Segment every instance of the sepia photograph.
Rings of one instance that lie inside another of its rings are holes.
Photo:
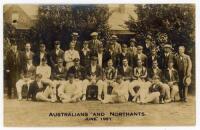
[[[60,127],[73,126],[163,126],[196,126],[196,115],[195,54],[195,4],[39,4],[3,4],[3,11],[3,115],[4,127],[47,127],[56,126]]]

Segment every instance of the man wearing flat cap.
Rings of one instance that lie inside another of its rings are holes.
[[[98,33],[96,32],[92,32],[90,36],[92,37],[92,41],[91,39],[88,43],[89,49],[92,51],[90,52],[95,52],[93,53],[97,52],[97,50],[102,43],[101,41],[97,39],[98,37]]]
[[[55,41],[54,44],[55,47],[54,50],[51,51],[50,56],[50,64],[52,68],[55,68],[58,63],[58,59],[63,59],[64,55],[64,51],[60,48],[60,41]]]
[[[82,47],[81,43],[78,39],[79,35],[77,32],[73,32],[71,35],[72,38],[71,42],[75,43],[75,50],[80,51]]]
[[[174,54],[172,52],[172,46],[169,44],[165,44],[164,47],[164,51],[161,55],[161,69],[164,70],[168,68],[168,63],[169,61],[173,61],[174,63]]]
[[[112,35],[111,38],[111,40],[108,44],[106,48],[109,49],[109,45],[112,44],[113,44],[115,54],[116,53],[117,54],[121,53],[122,50],[121,45],[121,44],[117,42],[118,38],[116,35]]]
[[[191,76],[192,64],[190,57],[190,56],[185,54],[185,47],[183,46],[179,46],[178,54],[175,59],[176,59],[176,63],[175,61],[177,67],[176,67],[178,71],[180,81],[179,79],[179,93],[181,100],[182,101],[187,102],[187,100],[188,88],[190,84],[189,82],[187,83],[185,82],[187,78],[188,81],[191,80]]]

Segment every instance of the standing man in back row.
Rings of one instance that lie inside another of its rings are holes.
[[[91,33],[92,40],[89,41],[88,46],[92,54],[93,53],[97,53],[97,49],[98,49],[101,44],[102,46],[102,42],[99,40],[98,39],[98,33],[96,32],[92,32],[94,33]]]
[[[177,56],[176,57],[176,63],[179,76],[179,89],[180,99],[181,97],[180,101],[187,102],[187,98],[188,88],[191,82],[190,83],[191,79],[191,75],[192,63],[190,57],[190,56],[185,54],[185,47],[183,46],[179,46],[179,52]]]

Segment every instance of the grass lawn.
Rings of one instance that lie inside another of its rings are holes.
[[[8,99],[4,98],[4,125],[7,126],[145,126],[154,125],[163,126],[186,125],[195,125],[195,96],[190,96],[187,103],[175,102],[177,103],[159,104],[149,104],[141,105],[134,103],[129,102],[120,104],[101,104],[100,101],[90,101],[75,103],[68,103],[64,104],[60,103],[49,103],[41,102],[23,101],[19,101],[15,99]],[[84,112],[89,113],[89,117],[92,117],[92,120],[87,121],[85,116],[74,117],[74,116],[49,117],[50,111],[51,113],[70,112],[76,113],[80,112]],[[145,116],[109,116],[110,112],[144,112]],[[105,116],[99,117],[94,121],[94,116],[91,115],[96,112],[101,112],[105,114]],[[101,120],[101,118],[105,118],[109,120]]]

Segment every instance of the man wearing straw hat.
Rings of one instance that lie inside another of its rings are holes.
[[[188,86],[190,85],[191,81],[191,75],[192,63],[190,57],[191,56],[186,55],[185,52],[185,47],[183,46],[179,46],[179,52],[177,56],[176,57],[176,63],[179,76],[179,89],[180,101],[187,102],[187,100]]]

